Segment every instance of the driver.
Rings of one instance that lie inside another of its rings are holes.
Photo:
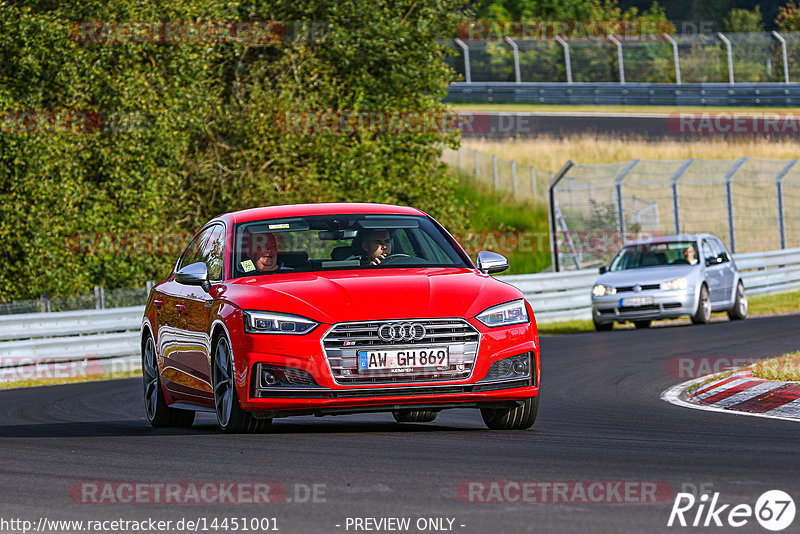
[[[683,252],[684,257],[687,262],[691,265],[697,264],[696,251],[694,245],[689,245]]]
[[[364,252],[362,259],[362,263],[370,265],[379,265],[386,257],[392,253],[392,241],[388,231],[384,229],[375,229],[369,231],[362,237],[361,246]]]

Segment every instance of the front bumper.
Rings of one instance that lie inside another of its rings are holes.
[[[243,335],[233,348],[239,397],[242,408],[265,418],[307,414],[324,415],[407,409],[440,409],[462,407],[486,407],[513,404],[538,395],[540,368],[539,350],[536,344],[535,327],[533,323],[493,329],[488,329],[476,321],[469,321],[480,333],[480,347],[469,377],[450,380],[427,380],[418,378],[405,382],[370,384],[341,384],[334,379],[321,342],[324,335],[332,325],[322,325],[306,336]],[[524,354],[529,362],[528,373],[522,377],[497,372],[498,367]],[[264,368],[277,370],[278,383],[271,386],[265,384],[261,374]],[[286,380],[282,369],[290,369],[291,380]]]
[[[601,324],[617,321],[627,321],[674,318],[695,314],[697,305],[694,291],[688,289],[667,291],[661,290],[649,290],[638,292],[627,292],[601,297],[592,296],[592,314],[594,321]],[[629,305],[623,301],[631,298],[648,299],[648,303]]]

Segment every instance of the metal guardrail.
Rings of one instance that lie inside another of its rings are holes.
[[[451,103],[525,103],[529,104],[616,105],[704,106],[761,106],[794,107],[800,103],[800,83],[735,83],[685,83],[680,85],[663,83],[631,83],[601,82],[589,83],[537,82],[475,82],[469,83],[458,82],[451,84],[444,102]]]
[[[0,328],[4,341],[0,341],[0,381],[26,378],[26,369],[40,370],[40,364],[56,367],[66,362],[102,362],[101,369],[132,369],[138,366],[140,327],[144,306],[129,308],[67,312],[23,314],[0,318]],[[594,268],[584,270],[526,275],[502,276],[498,278],[519,288],[532,305],[538,322],[542,323],[591,318],[591,288],[599,274]],[[785,292],[800,287],[800,248],[759,253],[735,254],[734,258],[740,271],[749,295],[767,294]]]
[[[499,276],[501,280],[519,288],[532,306],[538,323],[591,319],[591,289],[599,274],[595,268],[573,271],[529,275]],[[781,293],[800,288],[800,248],[754,253],[733,254],[733,257],[741,274],[748,295],[761,295]]]

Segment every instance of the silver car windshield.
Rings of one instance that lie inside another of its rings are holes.
[[[236,225],[233,237],[232,278],[257,275],[347,269],[372,269],[388,267],[469,267],[467,258],[454,247],[447,235],[428,218],[420,216],[359,214],[355,215],[327,215],[253,221]]]
[[[642,268],[676,265],[696,264],[698,256],[695,243],[691,241],[682,241],[681,242],[651,243],[624,247],[613,260],[610,267],[609,271],[619,271]]]

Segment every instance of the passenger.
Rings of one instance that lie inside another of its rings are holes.
[[[684,257],[687,263],[694,266],[698,261],[696,257],[696,251],[694,245],[689,245],[683,252]]]
[[[361,238],[361,247],[365,253],[362,256],[362,263],[368,265],[379,265],[386,257],[392,253],[392,241],[388,231],[383,229],[377,229],[373,230],[368,230]]]
[[[241,262],[241,266],[245,273],[250,272],[267,273],[281,271],[289,271],[294,270],[289,267],[284,266],[278,259],[278,250],[277,241],[274,234],[270,232],[264,233],[249,233],[244,236],[244,248],[246,252],[247,259]]]

